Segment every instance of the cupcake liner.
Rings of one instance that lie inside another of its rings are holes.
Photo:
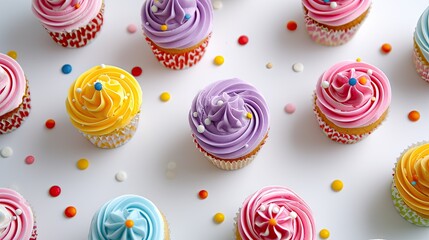
[[[205,53],[211,36],[211,32],[202,42],[195,46],[188,49],[182,50],[184,51],[178,50],[174,50],[170,51],[167,49],[161,48],[152,41],[147,37],[145,37],[146,41],[150,46],[153,53],[159,62],[167,68],[178,70],[187,68],[191,67],[196,64],[201,60]]]
[[[31,236],[29,240],[36,240],[38,235],[37,230],[37,226],[35,221],[33,227],[33,228]]]
[[[103,2],[100,10],[96,17],[90,21],[87,25],[73,30],[69,32],[61,31],[63,32],[57,32],[51,31],[45,28],[53,40],[55,42],[60,45],[64,47],[73,48],[79,48],[85,46],[90,41],[95,38],[97,33],[101,30],[101,26],[103,25],[104,17],[104,10],[105,4]]]
[[[111,133],[99,136],[92,135],[81,132],[85,138],[86,138],[92,143],[98,147],[101,148],[109,149],[116,148],[128,142],[133,136],[137,129],[139,120],[139,114],[138,114],[133,118],[132,118],[129,124],[124,127],[120,129],[118,129]]]
[[[418,46],[414,46],[413,56],[413,60],[417,73],[419,74],[421,78],[427,82],[429,82],[429,66],[424,59],[423,55],[422,57],[419,51]]]
[[[337,30],[329,29],[315,21],[307,15],[305,17],[305,23],[307,31],[310,36],[312,40],[320,44],[328,46],[336,46],[341,45],[346,43],[353,37],[360,27],[361,23],[354,26],[345,30]]]
[[[15,109],[11,112],[5,114],[4,116],[0,117],[0,134],[3,134],[11,132],[16,129],[20,127],[23,122],[29,115],[31,108],[30,102],[31,102],[29,87],[27,81],[26,91],[21,104]]]

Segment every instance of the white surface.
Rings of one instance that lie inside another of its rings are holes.
[[[165,214],[170,225],[172,240],[202,239],[215,240],[232,239],[233,218],[244,199],[262,186],[276,184],[288,186],[304,198],[313,210],[317,232],[323,228],[329,229],[333,240],[352,240],[380,238],[392,240],[428,240],[429,229],[414,226],[398,215],[390,199],[391,170],[400,152],[410,144],[423,140],[428,140],[427,129],[429,114],[427,103],[429,85],[419,78],[412,63],[412,35],[419,16],[428,4],[425,0],[401,1],[375,0],[368,18],[352,41],[340,47],[325,47],[313,43],[305,31],[300,1],[225,0],[221,9],[214,11],[214,26],[212,38],[205,56],[197,66],[183,71],[175,71],[164,68],[156,61],[142,36],[141,30],[134,34],[127,33],[127,26],[132,23],[140,26],[140,9],[143,1],[120,1],[106,0],[105,23],[96,40],[82,49],[65,49],[54,44],[32,13],[29,1],[3,1],[0,10],[0,52],[18,51],[18,59],[30,82],[32,113],[20,129],[10,134],[0,136],[0,148],[11,146],[15,154],[8,158],[0,158],[0,186],[14,188],[27,198],[37,215],[39,239],[86,239],[93,213],[107,200],[126,193],[139,194],[152,200]],[[206,160],[194,147],[187,118],[189,108],[194,95],[210,82],[237,76],[252,83],[265,95],[271,111],[271,129],[269,139],[254,162],[239,171],[230,172],[219,170]],[[311,100],[316,81],[322,72],[336,62],[358,57],[377,66],[390,77],[393,94],[392,103],[387,120],[368,138],[355,145],[342,145],[329,140],[319,128],[312,110]],[[144,72],[138,79],[143,91],[142,113],[139,128],[133,139],[122,147],[112,150],[99,149],[83,138],[72,126],[68,119],[64,104],[68,88],[75,78],[90,67],[102,63],[115,65],[130,71],[133,66],[141,66]],[[345,188],[337,194],[329,188],[333,179],[342,179]],[[70,205],[76,206],[78,213],[73,219],[63,217],[64,209]],[[47,192],[52,185],[61,185],[62,193],[58,198],[51,198]],[[414,109],[420,110],[421,120],[414,123],[407,119],[408,112]],[[76,163],[81,157],[90,160],[89,168],[83,171],[76,169]],[[212,218],[216,212],[223,212],[227,219],[220,225],[213,223]],[[384,41],[393,45],[393,51],[387,55],[381,54],[379,50]],[[298,21],[298,29],[294,32],[286,31],[285,24],[290,20]],[[123,182],[116,182],[115,174],[122,170],[127,172],[129,178]],[[283,107],[288,103],[294,103],[298,110],[293,114],[286,114]],[[172,98],[168,103],[160,102],[159,95],[165,91],[171,92]],[[249,35],[249,43],[245,46],[238,45],[237,40],[241,34]],[[223,55],[226,61],[222,66],[215,66],[212,59],[217,55]],[[45,129],[44,122],[50,118],[56,119],[56,127],[51,130]],[[61,74],[61,66],[67,63],[74,67],[70,75]],[[297,62],[304,63],[305,70],[300,73],[293,72],[292,65]],[[210,192],[207,200],[201,200],[196,196],[202,188]],[[25,165],[25,156],[35,155],[35,164]],[[168,165],[172,160],[178,165],[170,171]],[[265,68],[268,61],[274,65],[272,69]]]

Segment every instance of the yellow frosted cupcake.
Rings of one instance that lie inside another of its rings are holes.
[[[115,148],[124,144],[131,139],[137,129],[142,98],[141,88],[136,79],[128,72],[118,67],[105,65],[100,65],[90,69],[78,77],[70,87],[66,101],[66,108],[73,126],[79,130],[85,137],[98,147],[103,148]]]

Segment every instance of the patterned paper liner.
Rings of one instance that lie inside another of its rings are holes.
[[[23,122],[29,115],[31,108],[30,102],[31,102],[29,86],[27,81],[26,91],[22,102],[16,109],[9,113],[6,113],[6,118],[1,117],[0,122],[0,134],[3,134],[11,132],[21,126]]]
[[[305,18],[306,29],[312,40],[320,44],[328,46],[336,46],[341,45],[346,43],[353,37],[360,27],[361,23],[358,24],[348,29],[344,30],[331,30],[315,21],[313,19],[306,15]]]
[[[138,114],[133,118],[132,118],[129,124],[124,127],[120,129],[118,129],[111,133],[99,136],[93,135],[88,134],[81,132],[85,138],[86,138],[92,143],[98,147],[101,148],[109,149],[116,148],[123,145],[129,141],[133,136],[137,129],[139,120],[139,114]]]
[[[429,227],[429,219],[424,218],[419,215],[405,204],[398,191],[395,185],[394,180],[391,187],[391,197],[395,207],[401,216],[409,222],[414,224],[418,226],[427,227]]]
[[[205,53],[211,36],[211,32],[199,45],[189,48],[189,50],[179,51],[181,50],[173,50],[170,52],[166,49],[161,48],[152,41],[147,37],[145,37],[148,44],[149,44],[154,55],[161,64],[167,68],[175,70],[179,70],[191,67],[196,64],[201,60]]]
[[[95,35],[100,31],[103,24],[104,18],[104,9],[105,5],[103,0],[101,8],[99,12],[95,18],[90,21],[87,25],[79,28],[80,29],[75,29],[70,32],[54,32],[49,30],[45,28],[53,40],[55,42],[60,45],[64,47],[73,48],[79,48],[84,46],[97,36]]]
[[[33,228],[31,236],[29,240],[36,240],[38,235],[37,230],[37,226],[35,221],[33,227]]]
[[[413,57],[413,61],[416,68],[417,73],[419,74],[421,78],[427,82],[429,82],[429,65],[424,62],[423,56],[420,55],[419,50],[418,48],[417,50],[417,46],[414,46]]]

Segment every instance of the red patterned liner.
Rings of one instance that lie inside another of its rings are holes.
[[[32,234],[29,240],[37,240],[38,233],[37,232],[37,226],[35,221],[34,223],[32,233]]]
[[[60,45],[64,47],[75,48],[79,48],[85,46],[91,40],[95,38],[97,33],[101,30],[101,26],[103,25],[104,17],[103,19],[104,13],[104,3],[102,3],[101,9],[95,18],[90,21],[87,25],[78,29],[73,30],[70,32],[53,32],[46,29],[49,34],[53,40],[55,42]]]
[[[153,53],[159,62],[167,68],[175,70],[179,70],[191,67],[196,64],[201,60],[205,53],[211,36],[210,33],[207,38],[197,47],[193,48],[189,51],[178,53],[171,52],[167,52],[163,49],[160,48],[147,37],[144,38],[150,46]]]
[[[19,105],[17,109],[13,110],[14,111],[11,115],[4,119],[0,119],[0,134],[3,134],[11,132],[16,129],[20,127],[23,122],[29,115],[31,108],[30,101],[31,103],[30,93],[28,85],[27,84],[25,95],[24,94],[23,102]]]
[[[427,82],[429,82],[429,65],[424,62],[423,58],[424,57],[420,55],[417,48],[415,47],[414,46],[413,57],[413,61],[416,68],[417,73],[419,74],[421,78]]]

